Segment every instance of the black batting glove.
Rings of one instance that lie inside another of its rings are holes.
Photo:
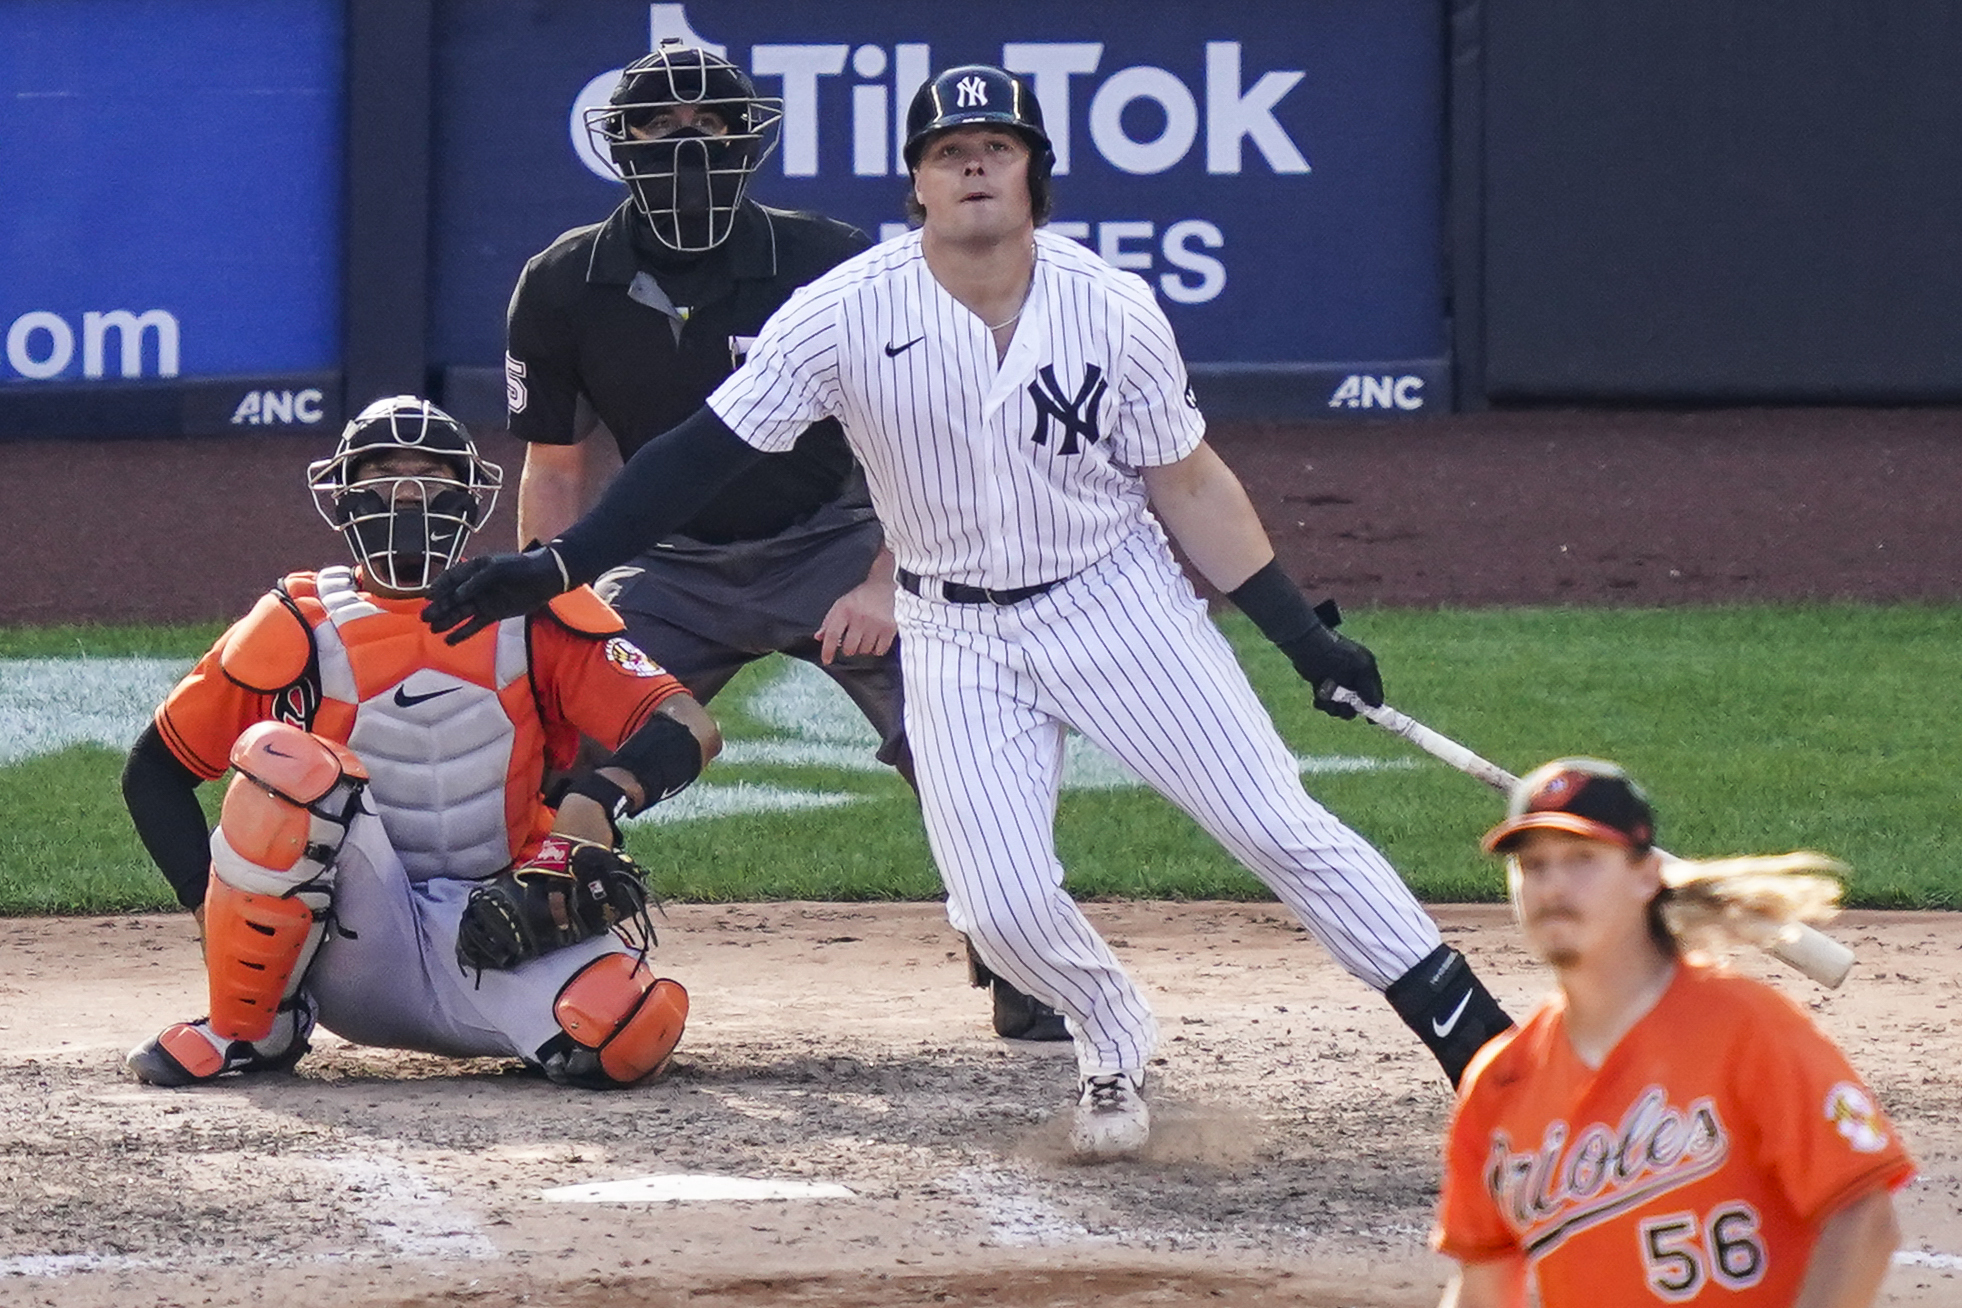
[[[1314,687],[1314,708],[1339,719],[1354,719],[1356,709],[1332,697],[1336,689],[1348,689],[1373,708],[1382,705],[1385,695],[1375,658],[1368,648],[1319,624],[1298,637],[1280,645],[1301,677]]]
[[[571,587],[567,573],[557,554],[547,546],[524,551],[468,559],[445,571],[433,581],[421,618],[433,630],[445,633],[445,642],[453,647],[506,618],[522,616],[540,608]]]
[[[1227,596],[1287,655],[1299,674],[1314,688],[1314,707],[1338,719],[1354,719],[1357,710],[1333,697],[1336,690],[1348,688],[1372,708],[1381,705],[1385,696],[1373,654],[1361,644],[1335,633],[1342,616],[1332,599],[1312,608],[1294,582],[1287,578],[1277,560],[1271,560]]]

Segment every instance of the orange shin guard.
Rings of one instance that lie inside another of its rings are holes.
[[[592,962],[575,975],[560,992],[553,1011],[562,1029],[574,1042],[597,1055],[598,1066],[610,1082],[626,1086],[658,1070],[667,1060],[683,1034],[688,1008],[686,989],[670,979],[656,979],[644,962],[627,953],[613,953]]]
[[[317,935],[316,910],[299,898],[254,894],[232,887],[214,875],[210,880],[205,903],[206,959],[210,991],[210,1022],[214,1031],[229,1040],[264,1040],[272,1031],[276,1010]]]

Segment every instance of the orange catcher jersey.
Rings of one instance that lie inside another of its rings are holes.
[[[1526,1258],[1546,1308],[1653,1308],[1657,1304],[1722,1304],[1729,1308],[1784,1307],[1795,1296],[1823,1220],[1839,1206],[1878,1187],[1896,1188],[1912,1178],[1912,1164],[1894,1128],[1842,1054],[1797,1005],[1767,985],[1714,968],[1684,962],[1660,1001],[1620,1040],[1597,1071],[1580,1062],[1566,1035],[1564,997],[1550,996],[1521,1027],[1493,1041],[1472,1064],[1450,1129],[1435,1243],[1442,1252],[1469,1263],[1515,1254]]]
[[[353,748],[371,772],[370,797],[411,878],[489,875],[532,849],[552,823],[540,792],[546,768],[570,766],[581,731],[611,749],[631,734],[681,685],[625,639],[613,612],[582,587],[531,619],[510,619],[452,648],[420,621],[422,598],[390,599],[362,590],[351,568],[292,574],[225,634],[168,697],[156,715],[161,736],[185,766],[208,779],[223,774],[232,743],[253,722],[283,720]]]

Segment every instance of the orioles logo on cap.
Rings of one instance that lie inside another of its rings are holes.
[[[1563,807],[1581,783],[1586,779],[1583,775],[1573,772],[1563,772],[1554,776],[1531,795],[1526,808],[1536,811],[1557,810]]]

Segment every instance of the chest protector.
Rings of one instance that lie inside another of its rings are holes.
[[[487,877],[507,865],[545,830],[551,817],[539,798],[544,766],[545,727],[532,690],[525,618],[509,619],[453,648],[420,620],[421,599],[390,601],[360,593],[352,568],[337,567],[287,578],[282,587],[311,629],[319,702],[311,730],[347,745],[365,763],[371,778],[368,795],[411,880]]]

